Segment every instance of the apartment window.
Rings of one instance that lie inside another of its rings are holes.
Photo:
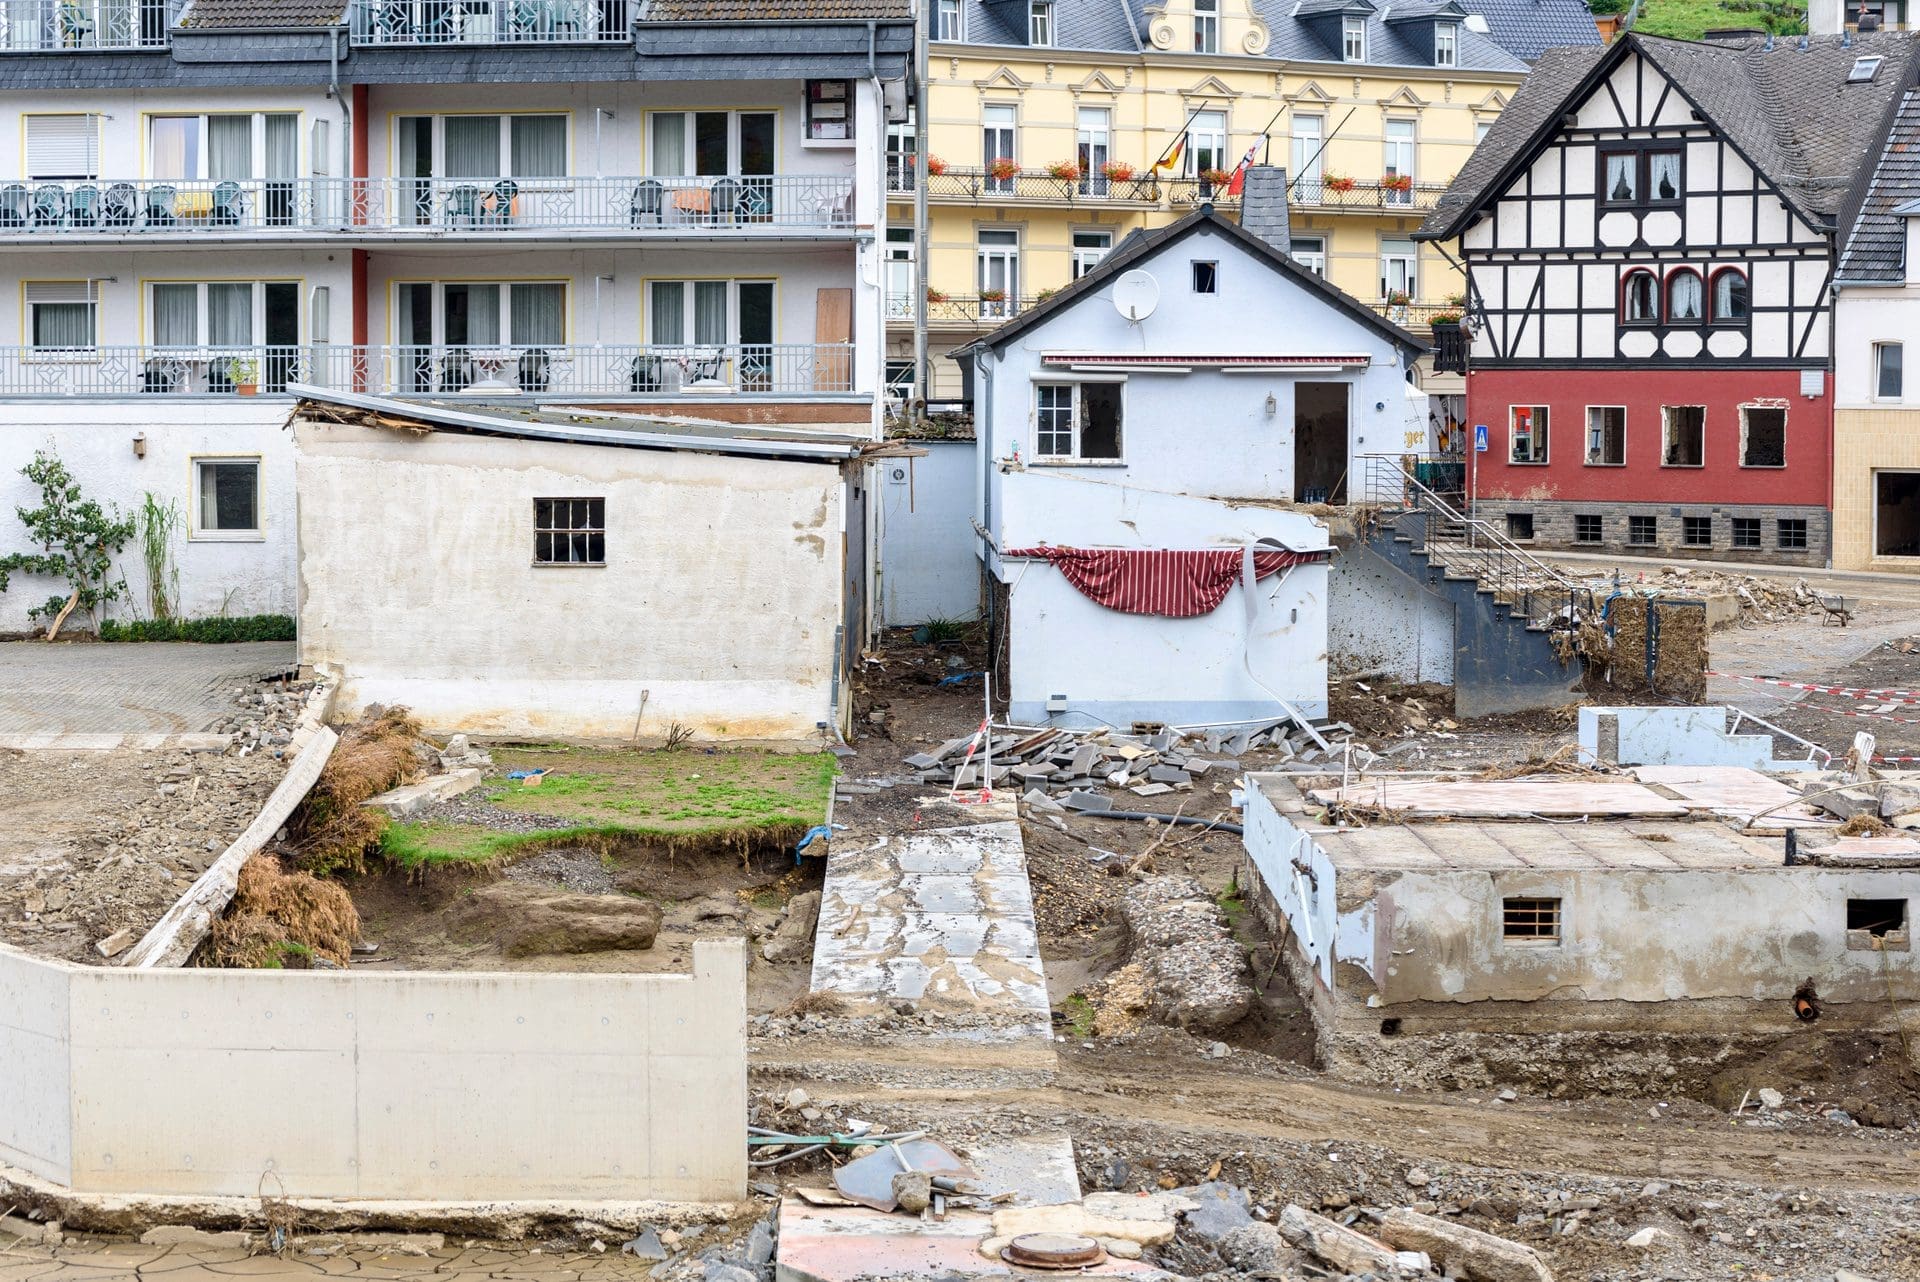
[[[98,286],[92,281],[68,282],[24,282],[31,346],[37,351],[78,351],[92,349],[97,343]]]
[[[1624,279],[1622,293],[1622,320],[1628,324],[1657,324],[1660,315],[1657,280],[1650,271],[1636,270],[1628,273]]]
[[[534,498],[534,565],[604,565],[606,532],[604,497]]]
[[[1672,272],[1667,283],[1667,306],[1666,317],[1668,324],[1698,323],[1702,318],[1703,290],[1700,275],[1691,269],[1682,268]]]
[[[240,539],[257,538],[261,531],[260,461],[255,458],[203,458],[195,460],[192,537],[203,539]]]
[[[989,104],[982,108],[982,166],[991,170],[996,161],[1004,161],[1011,165],[1017,161],[1016,136],[1017,113],[1015,106],[1003,104]],[[1012,193],[1016,178],[1011,176],[1001,179],[988,176],[985,181],[985,187],[988,192]]]
[[[1217,290],[1217,280],[1218,264],[1214,261],[1192,261],[1191,266],[1192,290],[1197,294],[1215,294]]]
[[[1503,901],[1503,941],[1509,944],[1538,945],[1557,945],[1561,939],[1561,899],[1546,897],[1505,897]]]
[[[1598,514],[1576,514],[1574,518],[1574,539],[1577,544],[1597,544],[1603,542],[1603,517]]]
[[[962,11],[960,0],[938,0],[936,11],[936,27],[933,39],[939,41],[958,41],[962,40]]]
[[[1534,517],[1532,513],[1509,512],[1505,519],[1507,537],[1516,542],[1534,540]]]
[[[1682,194],[1681,152],[1677,150],[1665,151],[1651,151],[1646,154],[1647,164],[1647,199],[1650,204],[1669,204],[1678,202]]]
[[[773,342],[774,319],[773,315],[774,285],[772,281],[729,280],[649,281],[648,341],[659,346],[694,345],[697,349],[738,345],[763,348]],[[553,328],[553,319],[545,319],[542,327]],[[524,340],[515,336],[516,346]]]
[[[149,333],[154,347],[181,349],[251,349],[266,346],[267,370],[254,370],[256,381],[271,390],[285,384],[300,340],[300,285],[296,282],[212,281],[204,282],[155,282],[148,286]],[[231,369],[217,360],[193,371],[194,378],[206,377],[209,391],[227,391]],[[252,359],[249,353],[234,353],[241,360]]]
[[[1628,520],[1628,544],[1635,546],[1651,546],[1656,543],[1657,533],[1656,517],[1647,515],[1629,515]]]
[[[1030,0],[1029,9],[1029,44],[1038,47],[1050,47],[1053,43],[1053,5],[1050,0]]]
[[[1600,152],[1602,204],[1615,206],[1677,204],[1683,193],[1681,152],[1677,150],[1624,150]]]
[[[1903,344],[1896,342],[1874,343],[1873,350],[1874,377],[1875,399],[1898,400],[1903,399]]]
[[[1218,53],[1219,22],[1218,0],[1194,0],[1194,52],[1199,53]]]
[[[1544,406],[1515,406],[1510,408],[1510,445],[1509,462],[1515,464],[1545,464],[1548,460],[1549,408]]]
[[[449,282],[402,282],[396,285],[397,338],[403,347],[481,347],[559,345],[566,341],[566,286],[564,282]],[[663,283],[654,282],[656,293]]]
[[[913,229],[890,226],[887,230],[885,257],[886,305],[888,318],[907,318],[914,316],[916,284]]]
[[[1772,468],[1784,467],[1786,408],[1773,406],[1741,406],[1742,440],[1741,465],[1745,467]]]
[[[1492,125],[1490,121],[1482,120],[1476,120],[1474,127],[1474,141],[1476,146],[1485,140],[1491,129]]]
[[[1035,458],[1061,460],[1117,460],[1121,458],[1123,384],[1116,382],[1087,382],[1067,384],[1041,384],[1036,386],[1035,419]]]
[[[1808,546],[1808,524],[1804,518],[1781,518],[1776,521],[1776,549],[1783,551],[1805,550]]]
[[[1381,244],[1381,298],[1385,301],[1407,302],[1418,298],[1418,250],[1414,241],[1402,239],[1382,239]]]
[[[1704,465],[1704,406],[1669,406],[1663,408],[1663,441],[1662,464],[1669,467],[1699,467]]]
[[[1688,547],[1711,547],[1713,542],[1712,533],[1712,518],[1708,516],[1683,516],[1682,521],[1682,544]]]
[[[1362,16],[1347,16],[1343,18],[1342,35],[1343,59],[1348,62],[1365,62],[1367,54],[1366,19]]]
[[[1458,66],[1458,25],[1450,23],[1437,23],[1434,29],[1434,66],[1448,68]]]
[[[775,169],[776,114],[768,112],[694,111],[660,111],[648,115],[649,173],[664,177],[750,175],[771,175]],[[549,150],[553,138],[537,152],[543,164],[560,162],[564,153]]]
[[[805,82],[805,139],[817,141],[836,141],[854,138],[854,127],[852,81],[835,79],[831,80],[809,80]]]
[[[1874,552],[1877,557],[1920,557],[1920,472],[1876,471],[1874,475]]]
[[[1290,241],[1290,256],[1301,266],[1317,275],[1324,277],[1326,272],[1326,244],[1324,238],[1316,237],[1292,237]]]
[[[1227,126],[1226,112],[1206,110],[1194,113],[1188,124],[1186,133],[1185,168],[1187,177],[1199,176],[1209,170],[1222,170],[1226,168]]]
[[[1731,546],[1736,549],[1757,550],[1761,548],[1761,523],[1759,518],[1745,517],[1733,517],[1731,521]]]
[[[1076,111],[1076,136],[1077,162],[1080,170],[1079,189],[1083,194],[1106,195],[1110,181],[1103,171],[1111,157],[1111,114],[1107,108],[1083,107]]]
[[[94,113],[25,115],[26,153],[26,175],[29,181],[93,180],[99,178],[99,148],[100,116]]]
[[[1750,293],[1748,279],[1744,272],[1733,268],[1724,268],[1714,273],[1712,280],[1712,308],[1711,321],[1715,324],[1743,324],[1750,318]]]
[[[1588,406],[1587,411],[1587,438],[1585,463],[1589,466],[1623,466],[1624,460],[1626,410],[1620,406]]]
[[[249,181],[255,179],[292,179],[298,176],[298,115],[294,113],[225,113],[198,115],[163,115],[150,117],[148,136],[149,175],[155,179],[186,181]]]
[[[1112,248],[1113,232],[1105,230],[1083,230],[1072,232],[1072,257],[1071,264],[1072,278],[1076,280],[1092,270]]]
[[[1010,317],[1017,310],[1020,287],[1020,236],[1018,230],[982,227],[977,233],[977,274],[981,317]]]
[[[1385,132],[1382,173],[1386,179],[1403,179],[1410,184],[1414,177],[1416,127],[1414,120],[1390,119],[1385,122]],[[1414,202],[1411,186],[1385,185],[1382,191],[1382,203],[1388,205],[1410,205]]]
[[[1318,204],[1324,199],[1323,180],[1324,117],[1316,115],[1295,115],[1292,121],[1290,139],[1290,171],[1295,199],[1301,203]]]

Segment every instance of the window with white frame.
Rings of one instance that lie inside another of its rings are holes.
[[[1407,119],[1390,119],[1385,122],[1383,150],[1383,176],[1387,181],[1383,183],[1382,204],[1413,204],[1412,182],[1415,170],[1415,121]]]
[[[1018,306],[1020,283],[1020,234],[1016,229],[983,227],[977,231],[977,276],[979,296],[979,314],[983,317],[1004,317],[1013,315]]]
[[[1053,26],[1054,22],[1054,12],[1052,0],[1029,0],[1029,44],[1036,47],[1051,47],[1054,42]]]
[[[963,39],[962,30],[962,9],[960,0],[938,0],[935,13],[936,25],[933,39],[940,41],[959,41]]]
[[[1476,120],[1474,127],[1474,141],[1476,146],[1485,140],[1492,127],[1492,121]]]
[[[83,351],[93,348],[97,342],[98,284],[92,281],[30,282],[23,285],[31,346],[37,351]]]
[[[912,228],[888,227],[885,257],[886,287],[886,310],[889,318],[909,318],[915,313],[915,285],[916,279],[914,234]]]
[[[1110,230],[1077,230],[1072,233],[1072,278],[1076,280],[1088,273],[1112,250],[1113,234]]]
[[[1017,109],[1010,104],[988,104],[982,107],[982,166],[990,171],[998,160],[1011,164],[1017,164],[1018,155],[1016,141]],[[986,190],[1010,194],[1014,189],[1015,179],[1012,175],[1000,180],[991,176],[986,179]]]
[[[1351,15],[1343,18],[1342,28],[1343,50],[1344,61],[1359,63],[1367,60],[1366,20],[1364,16]]]
[[[1383,301],[1403,305],[1417,298],[1418,252],[1416,243],[1409,239],[1389,238],[1380,241],[1381,281],[1381,297]]]
[[[606,562],[606,521],[604,497],[534,498],[534,541],[533,564],[537,566],[575,565],[604,566]]]
[[[1193,0],[1193,48],[1196,53],[1217,53],[1219,38],[1219,0]]]
[[[194,459],[193,472],[195,495],[192,505],[193,519],[190,536],[196,539],[258,539],[262,529],[261,460],[253,457],[217,458],[202,457]]]
[[[1290,145],[1290,167],[1295,195],[1300,202],[1318,204],[1322,199],[1324,128],[1324,117],[1317,115],[1296,115],[1292,118]]]
[[[1626,410],[1624,406],[1587,406],[1587,439],[1585,465],[1590,466],[1624,466]]]
[[[1434,66],[1448,68],[1458,66],[1458,25],[1451,23],[1436,23],[1434,29]]]
[[[486,114],[472,115],[401,116],[396,119],[395,172],[399,178],[449,178],[480,179],[556,177],[567,174],[568,118],[562,113],[516,115]]]
[[[1324,277],[1326,273],[1326,242],[1324,237],[1291,237],[1289,248],[1290,256],[1301,266],[1317,275]]]
[[[853,81],[843,79],[810,79],[805,82],[803,136],[808,141],[841,141],[854,139]]]
[[[1079,188],[1082,193],[1105,195],[1110,182],[1103,171],[1111,157],[1111,111],[1101,107],[1079,107],[1076,112],[1076,159],[1080,171]]]
[[[153,345],[162,348],[250,348],[265,345],[290,348],[299,344],[299,282],[243,281],[179,281],[153,282],[148,285],[149,331]]]
[[[1123,382],[1040,383],[1035,386],[1035,459],[1043,460],[1111,461],[1121,459]]]
[[[101,117],[95,113],[69,113],[65,114],[31,114],[24,116],[26,143],[26,176],[29,181],[91,180],[99,178],[99,138]]]
[[[1510,411],[1509,462],[1515,464],[1544,464],[1548,462],[1549,428],[1549,409],[1545,406],[1511,406]]]
[[[148,131],[148,173],[153,179],[179,181],[210,181],[291,180],[299,175],[298,114],[290,113],[230,113],[151,116]]]
[[[1211,170],[1222,170],[1226,169],[1227,133],[1227,119],[1225,111],[1203,110],[1192,114],[1186,130],[1187,145],[1184,157],[1187,176],[1200,176]]]
[[[1882,342],[1873,344],[1874,398],[1884,400],[1902,400],[1904,395],[1904,357],[1903,344],[1899,342]]]
[[[761,176],[774,174],[777,118],[774,112],[723,111],[659,111],[648,114],[648,173],[664,177],[743,175]]]

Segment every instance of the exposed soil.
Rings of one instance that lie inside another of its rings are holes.
[[[1920,689],[1920,634],[1884,642],[1865,655],[1833,671],[1819,683],[1864,690],[1898,690],[1909,694],[1856,698],[1813,692],[1804,693],[1787,709],[1771,717],[1776,724],[1839,753],[1851,745],[1854,734],[1864,730],[1874,735],[1879,756],[1920,756],[1920,695],[1911,693]],[[1895,763],[1903,769],[1914,769],[1920,762]],[[1871,713],[1869,717],[1837,715],[1841,713]]]

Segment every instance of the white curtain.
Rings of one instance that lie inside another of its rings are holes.
[[[651,115],[651,150],[650,173],[660,176],[681,176],[688,173],[685,114],[678,112],[662,112]]]
[[[252,178],[252,115],[215,115],[208,118],[208,177],[213,180],[246,180]]]
[[[517,177],[558,177],[566,174],[566,119],[561,116],[542,115],[538,116],[519,116],[511,118],[511,152],[512,174]]]
[[[189,179],[198,177],[198,148],[200,119],[196,117],[154,117],[151,123],[151,170],[155,178],[172,180]]]
[[[264,122],[265,160],[265,177],[269,179],[292,179],[298,177],[298,116],[291,113],[275,113],[266,116]]]
[[[558,283],[523,284],[511,285],[509,303],[510,307],[511,343],[516,346],[557,345],[565,342],[565,286]]]
[[[445,286],[445,315],[444,326],[446,341],[451,345],[496,346],[500,343],[500,317],[499,294],[501,286],[497,284],[460,284]]]
[[[207,285],[209,345],[219,347],[253,345],[253,285],[246,282],[217,282]]]
[[[724,281],[699,281],[694,283],[694,342],[703,345],[723,345],[729,341],[728,310],[728,283]]]
[[[95,305],[90,303],[38,303],[33,306],[33,344],[36,348],[69,349],[91,348],[95,341]]]
[[[152,285],[153,331],[155,345],[163,347],[190,347],[199,345],[197,318],[197,287],[192,284],[171,283]]]
[[[453,116],[444,119],[444,173],[450,177],[500,177],[500,116]]]
[[[684,311],[684,283],[675,281],[655,281],[651,286],[650,342],[662,345],[676,345],[686,342]]]

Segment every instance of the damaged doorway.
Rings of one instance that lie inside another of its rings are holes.
[[[1350,383],[1300,382],[1294,386],[1294,449],[1295,501],[1305,503],[1344,503],[1349,457]]]
[[[1883,472],[1875,472],[1874,483],[1875,518],[1874,523],[1875,555],[1885,557],[1920,557],[1920,472]]]

